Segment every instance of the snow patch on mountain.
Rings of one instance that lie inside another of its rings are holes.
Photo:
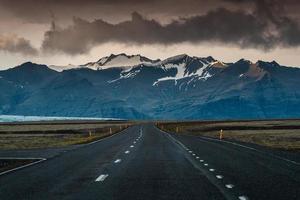
[[[207,70],[207,68],[211,66],[211,63],[204,61],[199,60],[202,66],[196,71],[195,72],[191,72],[189,73],[187,69],[187,63],[185,62],[178,64],[173,64],[169,63],[164,65],[164,68],[167,70],[172,68],[176,68],[177,69],[177,73],[175,76],[171,76],[165,77],[159,79],[153,83],[153,86],[155,86],[159,83],[163,81],[174,80],[175,85],[177,85],[177,81],[184,78],[190,77],[194,77],[198,79],[198,80],[203,79],[201,80],[206,80],[212,76]],[[177,56],[178,59],[182,58],[182,56]],[[174,60],[174,57],[171,59]]]
[[[61,65],[63,66],[57,65],[50,65],[48,66],[49,68],[59,72],[61,72],[65,70],[75,69],[79,68],[83,68],[81,67],[83,66],[70,64],[65,66]]]
[[[110,68],[115,67],[122,67],[125,69],[123,70],[129,71],[134,66],[136,66],[142,64],[151,64],[159,62],[161,60],[152,60],[148,58],[144,57],[140,55],[132,55],[120,54],[116,55],[112,54],[109,56],[107,56],[102,58],[96,62],[91,62],[84,65],[82,65],[82,66],[90,68],[94,70],[98,70]]]

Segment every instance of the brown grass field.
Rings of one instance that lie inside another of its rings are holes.
[[[123,130],[132,124],[132,122],[113,122],[107,121],[109,122],[66,122],[28,123],[14,123],[0,124],[0,149],[25,149],[44,148],[61,147],[71,145],[87,143],[109,136]]]
[[[217,138],[219,138],[220,132],[223,129],[223,138],[225,139],[239,141],[256,144],[276,149],[295,151],[300,151],[300,120],[267,120],[265,121],[214,121],[172,122],[161,122],[158,126],[165,131],[174,133],[190,135],[196,135]]]

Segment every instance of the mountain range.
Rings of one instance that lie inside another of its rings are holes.
[[[104,57],[95,62],[90,62],[85,64],[64,66],[44,65],[27,62],[9,69],[0,71],[0,115],[58,116],[69,117],[93,117],[135,119],[258,119],[281,118],[300,118],[300,68],[281,66],[276,61],[270,62],[258,61],[254,63],[250,61],[243,59],[233,63],[226,63],[217,60],[212,57],[192,57],[184,54],[161,60],[153,60],[140,55],[112,54],[110,56]]]

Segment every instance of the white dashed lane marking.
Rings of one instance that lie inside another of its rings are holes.
[[[231,189],[235,186],[232,184],[226,184],[225,187],[229,189]]]
[[[127,150],[126,152],[125,150],[125,154],[129,154],[131,152]]]
[[[221,179],[224,177],[221,175],[216,175],[216,178]]]
[[[120,163],[121,161],[121,159],[118,159],[113,162],[115,163]]]
[[[131,145],[130,148],[133,148],[135,146]]]
[[[103,182],[108,176],[108,174],[103,174],[99,176],[95,181],[96,182]]]
[[[183,148],[191,154],[197,159],[199,159],[201,158],[198,156],[196,156],[196,154],[188,148],[184,146]],[[227,189],[231,189],[235,187],[233,184],[225,184],[225,186]],[[238,199],[241,200],[248,200],[250,199],[246,196],[238,196]],[[216,175],[216,178],[218,179],[222,179],[225,178],[221,175]],[[201,159],[200,162],[204,164],[204,166],[208,166],[208,163],[205,163],[203,162],[205,161]],[[215,172],[215,169],[211,168],[208,170],[211,172]]]

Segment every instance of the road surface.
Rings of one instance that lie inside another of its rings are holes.
[[[25,168],[0,176],[0,200],[13,199],[44,199],[128,199],[132,200],[137,199],[168,199],[172,200],[181,199],[238,199],[242,200],[253,199],[290,199],[300,199],[300,167],[299,163],[247,146],[199,137],[171,135],[159,130],[152,124],[144,124],[132,127],[120,133],[92,144],[70,149],[56,154],[45,161],[29,167]]]

